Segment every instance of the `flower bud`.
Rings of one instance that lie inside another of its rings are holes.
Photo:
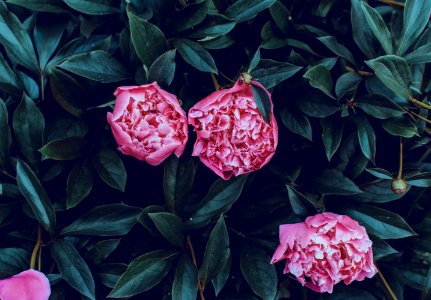
[[[395,179],[392,181],[391,188],[394,193],[395,193],[400,195],[405,193],[407,189],[407,183],[402,179]]]

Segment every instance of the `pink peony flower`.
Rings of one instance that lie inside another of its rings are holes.
[[[271,264],[286,259],[285,273],[290,273],[295,276],[300,283],[313,290],[321,293],[326,292],[332,293],[334,284],[344,281],[347,285],[355,280],[360,281],[372,277],[378,272],[373,262],[372,243],[368,236],[364,227],[360,226],[358,222],[347,216],[330,213],[323,213],[307,218],[303,223],[281,225],[279,231],[280,244],[273,255]]]
[[[258,170],[268,163],[273,156],[278,142],[278,129],[271,100],[271,111],[270,124],[265,122],[254,100],[251,86],[239,81],[230,89],[224,89],[213,93],[193,106],[189,112],[189,123],[195,127],[197,138],[192,155],[199,156],[202,162],[223,179],[228,180],[232,175],[236,176]],[[251,83],[264,89],[258,82]],[[270,99],[271,95],[265,90]]]
[[[5,279],[0,281],[0,300],[48,300],[51,293],[50,284],[48,280],[43,273],[33,270],[27,270],[16,275],[10,278]]]
[[[115,93],[116,99],[116,103],[113,113],[108,113],[107,118],[112,130],[114,136],[119,146],[118,150],[125,154],[147,162],[152,165],[158,165],[173,153],[178,157],[183,153],[185,148],[188,137],[188,129],[187,118],[176,97],[160,88],[156,82],[151,84],[139,86],[126,86],[117,88]]]

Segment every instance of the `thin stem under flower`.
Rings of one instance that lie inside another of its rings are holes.
[[[401,179],[402,178],[403,168],[403,142],[402,137],[400,137],[399,148],[399,168],[398,172],[397,179]]]
[[[216,77],[212,72],[211,75],[211,76],[215,90],[218,91],[222,88],[221,87]]]
[[[37,240],[32,253],[30,263],[30,269],[35,269],[36,262],[36,258],[38,254],[40,251],[40,247],[42,243],[42,229],[40,224],[38,224],[37,236]],[[40,269],[40,264],[39,262],[39,268],[37,269]]]
[[[387,4],[401,7],[405,7],[405,3],[391,0],[376,0],[379,2]]]
[[[392,300],[398,300],[398,299],[393,291],[389,285],[383,274],[380,270],[378,270],[378,274],[382,282],[389,294]]]
[[[189,248],[192,260],[193,263],[196,268],[197,269],[198,269],[197,264],[194,248],[190,237],[188,234],[186,238],[187,239],[187,243]],[[203,285],[201,285],[200,279],[199,272],[197,272],[198,280],[198,286],[200,297],[201,300],[205,300],[204,293],[204,289]]]

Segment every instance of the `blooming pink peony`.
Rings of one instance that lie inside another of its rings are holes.
[[[273,255],[271,264],[286,259],[286,266],[284,272],[293,274],[301,284],[315,291],[332,293],[334,284],[344,281],[347,285],[355,280],[362,281],[366,277],[371,278],[378,272],[373,262],[372,243],[367,234],[365,228],[361,226],[354,220],[347,216],[330,213],[322,213],[308,218],[303,222],[295,224],[286,224],[280,226],[279,234],[280,244]]]
[[[125,154],[147,162],[152,165],[158,165],[173,153],[178,157],[183,153],[185,148],[188,137],[188,129],[187,118],[176,97],[160,88],[156,82],[151,84],[139,86],[126,86],[117,88],[115,93],[116,99],[116,103],[113,113],[108,113],[107,118],[112,130],[114,136],[119,146],[118,150]]]
[[[48,280],[43,273],[33,270],[27,270],[16,275],[10,278],[5,279],[0,281],[0,300],[48,300],[51,293],[50,284]]]
[[[193,106],[189,112],[189,123],[195,127],[197,137],[192,156],[199,156],[201,161],[223,179],[228,180],[232,175],[236,176],[258,170],[268,163],[274,154],[278,141],[278,129],[271,101],[271,111],[270,124],[265,122],[254,100],[251,86],[239,81],[230,89],[224,89],[213,93]],[[258,82],[251,83],[264,89]],[[271,95],[265,90],[270,100]]]

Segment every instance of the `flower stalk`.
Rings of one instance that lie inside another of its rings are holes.
[[[38,263],[38,269],[40,272],[41,266],[41,255],[42,235],[42,229],[40,224],[38,224],[37,236],[37,240],[33,250],[32,253],[30,263],[30,269],[35,269],[36,263],[36,259],[39,254]]]

